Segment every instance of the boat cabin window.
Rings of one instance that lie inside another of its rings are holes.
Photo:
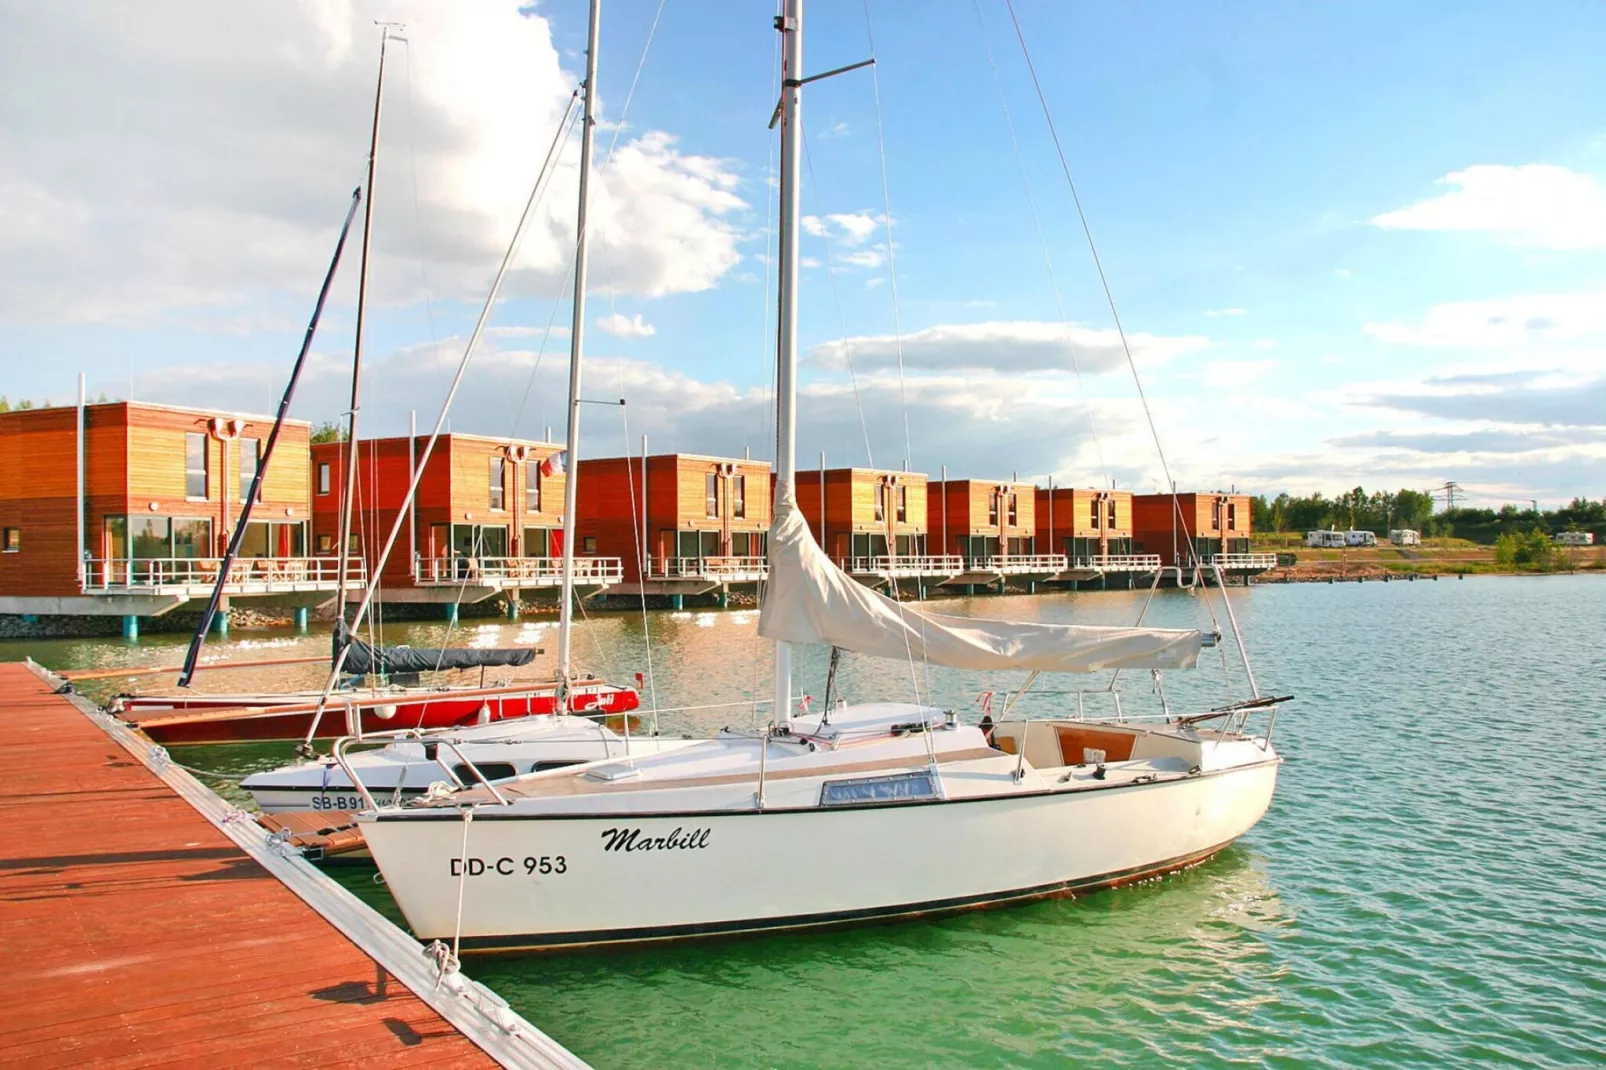
[[[477,766],[480,773],[487,780],[493,781],[511,778],[518,775],[517,770],[511,763],[499,762],[480,762]],[[454,774],[466,785],[472,785],[478,782],[468,763],[460,763],[453,767]]]
[[[822,785],[820,806],[835,806],[900,802],[937,797],[929,771],[839,781],[828,781]]]
[[[578,764],[585,764],[581,761],[571,760],[549,760],[545,761],[536,761],[529,771],[533,773],[546,771],[552,769],[562,768]]]

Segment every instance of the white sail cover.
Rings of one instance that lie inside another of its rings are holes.
[[[828,644],[859,654],[896,659],[912,658],[966,670],[1013,669],[1058,672],[1092,672],[1117,669],[1169,669],[1194,667],[1201,649],[1216,638],[1198,630],[1080,626],[1010,622],[940,615],[913,604],[900,603],[855,581],[836,566],[814,540],[789,484],[777,484],[776,514],[768,540],[769,577],[758,632],[768,639],[799,644]]]

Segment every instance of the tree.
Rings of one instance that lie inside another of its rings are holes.
[[[317,425],[311,430],[310,443],[316,444],[347,441],[349,436],[345,428],[337,421],[327,421]]]

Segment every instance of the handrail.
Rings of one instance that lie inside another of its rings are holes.
[[[1224,553],[1213,555],[1209,563],[1216,567],[1226,569],[1270,569],[1276,567],[1277,554],[1270,552],[1254,552],[1250,553]]]
[[[679,578],[716,579],[722,576],[743,575],[768,575],[768,559],[761,556],[708,556],[704,557],[678,557],[654,559],[650,564],[650,575],[655,578]]]
[[[465,582],[490,581],[545,582],[560,583],[563,575],[563,561],[561,557],[419,557],[414,560],[413,575],[414,583],[457,585]],[[574,562],[574,579],[580,583],[618,583],[623,577],[622,559],[616,557],[575,557]]]
[[[926,575],[931,574],[961,574],[965,567],[964,559],[958,555],[874,555],[852,557],[840,560],[837,564],[850,574],[890,573]]]
[[[87,592],[122,588],[151,589],[166,586],[211,586],[217,584],[222,567],[222,558],[90,558],[85,561],[83,590]],[[302,583],[338,584],[338,562],[333,557],[307,557],[261,557],[236,559],[228,569],[226,585]],[[366,567],[361,559],[353,559],[347,562],[347,582],[359,584],[366,582]]]
[[[502,806],[510,806],[510,802],[480,770],[477,766],[465,756],[454,741],[444,738],[426,739],[424,732],[415,729],[396,735],[397,739],[413,738],[424,745],[446,746]],[[330,753],[371,810],[379,810],[378,804],[347,759],[345,752],[350,743],[363,741],[361,737],[345,736],[335,740]],[[436,761],[461,788],[465,787],[454,771],[436,758]]]
[[[1158,571],[1161,566],[1161,557],[1156,554],[1123,554],[1121,555],[1096,555],[1070,558],[1070,567],[1074,569],[1087,569],[1103,571],[1142,571],[1151,572]]]
[[[992,556],[972,562],[972,568],[979,564],[986,569],[999,572],[1010,571],[1032,571],[1055,572],[1065,571],[1067,567],[1067,556],[1060,554],[1028,555],[1006,555]]]

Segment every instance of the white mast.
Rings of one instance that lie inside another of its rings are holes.
[[[563,523],[562,576],[558,661],[558,696],[560,713],[566,711],[571,670],[571,637],[574,590],[574,577],[581,392],[581,364],[584,340],[588,237],[587,231],[588,187],[592,160],[595,120],[594,111],[600,19],[600,0],[590,0],[580,159],[573,309],[572,318],[567,432],[565,445],[566,475]]]
[[[780,107],[779,318],[777,349],[777,417],[776,496],[794,499],[796,463],[797,308],[799,285],[799,228],[801,165],[802,0],[785,0],[784,13],[776,24],[783,36],[782,90]],[[785,642],[776,642],[774,708],[777,726],[789,724],[792,704],[791,679],[791,646]]]

